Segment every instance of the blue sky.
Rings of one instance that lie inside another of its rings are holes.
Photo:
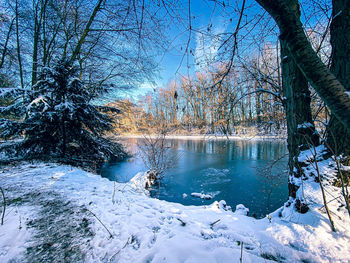
[[[142,87],[134,91],[134,98],[139,94],[144,94],[154,88],[166,86],[169,81],[181,75],[193,74],[196,70],[200,70],[200,66],[195,65],[199,57],[207,59],[211,59],[215,57],[216,52],[221,40],[204,37],[198,33],[198,30],[207,34],[208,25],[213,25],[210,29],[214,35],[226,32],[233,32],[236,26],[240,10],[243,0],[222,0],[218,1],[206,0],[181,0],[183,8],[182,15],[185,22],[188,18],[188,4],[190,1],[192,30],[191,39],[189,48],[193,51],[187,62],[187,54],[181,63],[189,36],[188,24],[180,25],[173,25],[168,34],[169,40],[175,39],[169,49],[163,56],[156,59],[159,64],[160,72],[159,77],[157,77],[155,86],[145,82]],[[278,32],[277,26],[273,27],[274,34],[264,28],[265,23],[261,23],[261,27],[259,26],[255,27],[254,24],[264,11],[254,0],[246,0],[244,15],[241,25],[243,25],[251,19],[257,19],[249,24],[247,28],[241,29],[240,34],[245,35],[249,29],[254,28],[242,42],[241,46],[247,45],[239,51],[241,52],[252,53],[256,47],[250,46],[249,41],[253,42],[258,39],[263,39],[264,41],[276,43]],[[302,20],[306,28],[317,22],[324,14],[315,12],[320,12],[310,0],[300,0],[302,11]],[[275,24],[269,16],[263,16],[264,22]],[[322,5],[330,6],[332,0],[323,0]],[[311,20],[306,19],[309,16]],[[186,68],[189,64],[190,68]],[[225,7],[222,6],[225,2]]]
[[[189,37],[188,22],[188,1],[183,1],[183,13],[184,25],[173,24],[170,31],[166,32],[171,43],[168,50],[163,55],[156,58],[160,70],[159,75],[156,79],[156,85],[146,82],[142,86],[131,93],[131,97],[135,98],[139,95],[143,95],[154,88],[166,86],[169,81],[182,75],[192,74],[201,67],[195,64],[195,59],[205,56],[205,58],[213,58],[220,43],[217,39],[212,40],[197,32],[199,30],[207,33],[207,29],[211,24],[210,31],[215,34],[224,32],[229,28],[235,26],[237,18],[232,11],[232,22],[226,22],[230,19],[222,13],[223,9],[222,5],[223,1],[215,6],[213,1],[195,0],[191,0],[191,18],[192,30],[189,48],[192,52],[184,55]],[[230,1],[231,5],[237,2],[239,8],[241,1]]]
[[[203,37],[198,31],[206,34],[208,26],[211,26],[209,31],[215,35],[223,33],[231,33],[235,30],[240,10],[243,0],[223,0],[219,1],[205,0],[190,0],[192,29],[189,48],[193,52],[188,57],[184,54],[189,37],[188,22],[188,0],[181,0],[183,8],[181,16],[182,23],[174,23],[166,34],[171,42],[169,49],[160,56],[155,59],[159,66],[159,74],[155,80],[155,85],[147,82],[124,96],[131,98],[136,101],[138,96],[143,95],[158,87],[166,87],[171,79],[175,79],[182,75],[191,75],[196,71],[200,70],[201,66],[196,64],[199,58],[211,59],[215,57],[217,49],[222,40],[218,39],[213,39],[207,36]],[[244,15],[241,25],[249,25],[240,30],[240,37],[244,36],[244,39],[239,44],[240,48],[239,52],[243,58],[247,55],[251,55],[257,52],[257,46],[252,43],[261,41],[275,43],[277,42],[278,28],[269,16],[263,16],[264,10],[253,0],[246,0]],[[310,27],[322,17],[325,18],[321,8],[315,8],[315,6],[310,0],[300,0],[302,11],[302,21],[306,28]],[[324,0],[321,4],[331,5],[331,0]],[[269,27],[265,27],[266,23],[275,26]],[[262,17],[262,23],[255,23]],[[326,16],[330,17],[330,11]],[[215,2],[219,3],[215,7]],[[225,1],[225,7],[222,6]]]
[[[127,96],[137,100],[138,95],[143,95],[157,87],[165,87],[171,79],[175,79],[182,75],[191,75],[196,71],[201,70],[201,63],[197,66],[197,62],[202,62],[215,58],[218,47],[222,43],[222,39],[212,38],[206,34],[209,32],[212,36],[224,33],[231,33],[235,30],[243,0],[223,0],[219,1],[203,0],[190,0],[192,29],[189,49],[193,52],[188,52],[188,56],[184,54],[189,37],[188,22],[188,0],[182,0],[182,12],[183,24],[173,24],[170,30],[166,33],[171,44],[165,53],[155,59],[159,66],[159,76],[155,79],[156,85],[146,82]],[[277,26],[266,29],[266,24],[275,25],[272,19],[268,16],[263,16],[264,10],[253,0],[246,0],[244,15],[241,24],[244,28],[239,31],[241,40],[240,47],[240,54],[250,54],[257,51],[257,46],[254,46],[254,41],[258,42],[262,39],[266,42],[271,42],[276,43],[278,32]],[[311,13],[314,11],[308,9],[308,5],[313,6],[306,0],[300,0],[304,12]],[[260,16],[264,22],[255,24],[259,19]],[[210,33],[206,28],[210,27]],[[225,3],[225,8],[222,4]]]

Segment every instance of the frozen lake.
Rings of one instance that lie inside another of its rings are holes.
[[[178,139],[168,139],[167,143],[172,149],[173,153],[177,155],[177,159],[173,168],[167,171],[160,185],[153,188],[151,192],[152,197],[173,202],[177,202],[186,205],[203,205],[210,204],[215,201],[225,200],[234,209],[237,204],[243,204],[250,209],[250,215],[262,217],[280,207],[287,199],[288,192],[287,157],[285,157],[270,168],[273,161],[285,155],[287,151],[285,142],[278,140],[266,140],[262,141],[248,140],[200,140]],[[137,143],[141,138],[129,138],[122,141],[134,156],[120,163],[107,163],[101,170],[102,176],[118,182],[127,182],[137,173],[147,170],[141,158],[137,153]],[[208,194],[214,197],[210,200],[190,196],[193,192]]]

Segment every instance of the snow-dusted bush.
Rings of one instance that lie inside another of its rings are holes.
[[[6,138],[14,138],[20,136],[24,136],[24,140],[17,145],[17,154],[26,157],[34,158],[41,157],[56,157],[67,160],[93,160],[98,162],[107,159],[119,159],[125,155],[120,145],[106,140],[102,136],[103,132],[111,128],[110,118],[102,112],[99,107],[90,103],[93,96],[89,91],[82,81],[77,78],[77,68],[67,61],[63,60],[57,63],[53,68],[43,68],[39,81],[32,88],[32,90],[20,90],[12,89],[12,95],[16,93],[16,100],[9,106],[1,108],[0,113],[11,112],[15,112],[18,118],[17,120],[3,119],[0,120],[1,137]],[[9,93],[9,88],[5,91]]]
[[[143,139],[138,144],[139,152],[142,159],[145,165],[148,169],[150,171],[149,175],[149,179],[154,182],[161,178],[164,173],[168,170],[173,167],[177,159],[177,154],[172,151],[171,147],[168,146],[166,139],[167,132],[163,127],[154,135],[143,133]]]

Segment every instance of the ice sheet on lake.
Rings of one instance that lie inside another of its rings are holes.
[[[201,180],[201,186],[205,186],[209,185],[218,184],[227,183],[231,181],[231,178],[229,178],[229,174],[230,170],[228,169],[220,169],[212,168],[208,168],[201,171],[200,182]]]

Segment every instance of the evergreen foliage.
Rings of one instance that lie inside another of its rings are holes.
[[[65,60],[61,60],[52,68],[44,68],[38,81],[31,90],[9,89],[3,90],[2,96],[17,96],[13,103],[6,107],[0,107],[0,114],[15,112],[21,120],[0,119],[1,137],[6,139],[24,136],[24,140],[16,145],[15,155],[25,158],[49,158],[53,157],[74,164],[78,160],[92,160],[99,163],[107,159],[120,159],[126,156],[120,145],[109,141],[102,137],[103,132],[112,128],[110,118],[101,111],[101,107],[91,104],[92,95],[77,76],[77,68]],[[4,151],[6,147],[2,147]]]

